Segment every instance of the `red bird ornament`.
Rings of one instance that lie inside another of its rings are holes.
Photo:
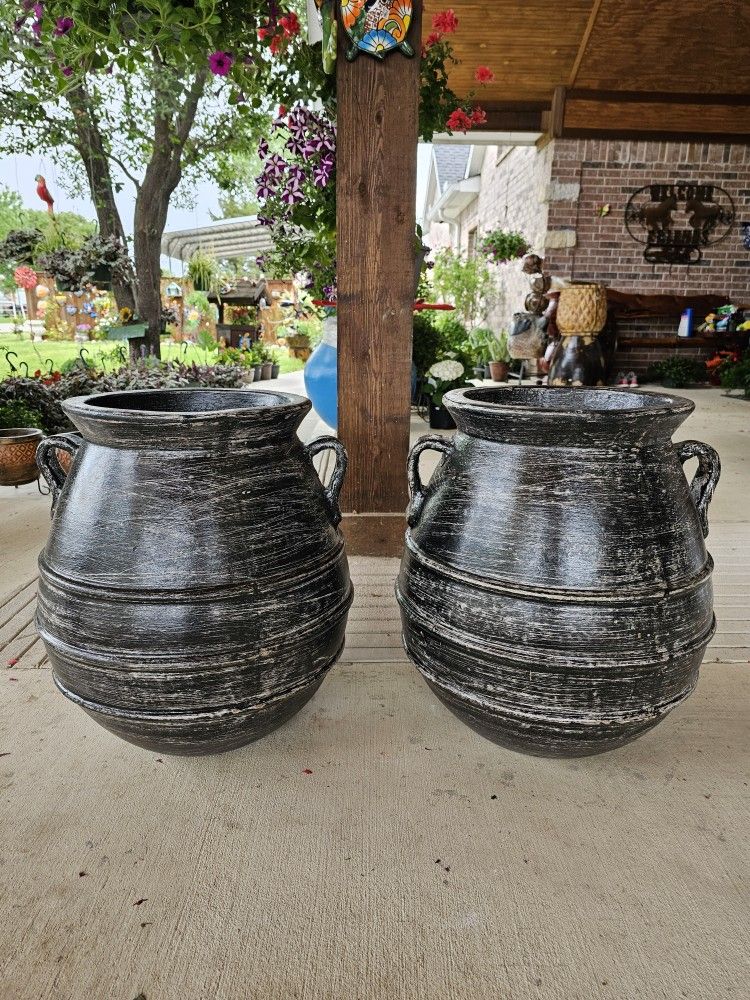
[[[51,216],[53,213],[54,200],[47,187],[45,179],[42,175],[38,174],[35,178],[37,184],[36,191],[41,200],[43,200],[47,205],[47,211]]]

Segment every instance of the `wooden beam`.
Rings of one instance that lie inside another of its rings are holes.
[[[398,554],[403,537],[407,499],[406,467],[410,421],[412,310],[414,293],[415,221],[419,70],[422,0],[415,2],[409,39],[417,54],[411,59],[396,51],[380,61],[362,53],[351,63],[344,59],[348,41],[340,23],[337,69],[338,110],[337,155],[338,387],[339,436],[349,452],[349,468],[341,500],[345,532],[351,554]]]
[[[750,142],[750,99],[734,95],[702,95],[599,91],[574,89],[565,93],[560,119],[556,120],[554,100],[552,120],[555,136],[575,138],[632,138],[657,140]]]
[[[563,134],[566,100],[566,88],[562,86],[557,86],[554,91],[548,122],[549,133],[552,138],[559,138]]]
[[[539,132],[543,130],[542,117],[547,105],[542,101],[496,102],[483,102],[480,95],[478,102],[487,115],[487,122],[471,131],[516,132]]]
[[[593,0],[592,6],[589,16],[574,62],[568,81],[568,86],[573,87],[577,78],[581,63],[585,54],[594,27],[601,7],[602,0]]]
[[[554,92],[550,111],[541,115],[542,128],[552,138],[590,138],[657,141],[750,142],[750,97],[733,94],[698,95],[680,93],[583,90],[557,86]]]

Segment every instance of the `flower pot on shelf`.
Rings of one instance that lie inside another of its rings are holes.
[[[493,381],[500,382],[507,382],[508,379],[509,367],[508,363],[500,361],[492,361],[489,365],[491,378]]]
[[[253,365],[254,379],[256,381],[260,381],[262,378],[262,365]]]
[[[436,405],[430,400],[429,409],[429,428],[434,429],[448,430],[456,428],[456,424],[452,416],[444,405]]]
[[[491,377],[491,372],[489,364],[485,364],[487,365],[484,365],[484,376],[482,376],[486,379],[490,379]]]
[[[34,428],[0,428],[0,486],[18,486],[33,482],[38,478],[39,472],[36,462],[36,451],[44,436],[41,430]]]
[[[280,364],[272,364],[271,378],[274,379],[278,378],[280,373]]]
[[[273,366],[271,362],[267,362],[262,364],[261,369],[261,378],[266,381],[272,377],[272,370]]]

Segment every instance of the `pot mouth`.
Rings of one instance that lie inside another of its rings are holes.
[[[253,390],[190,387],[170,389],[127,390],[72,398],[63,402],[63,409],[86,440],[98,444],[127,448],[135,447],[150,450],[204,449],[219,446],[233,448],[270,446],[293,434],[311,407],[310,400],[298,395],[274,390]]]
[[[19,427],[13,427],[9,428],[4,428],[0,429],[0,438],[4,440],[8,443],[27,440],[40,439],[44,437],[43,431],[37,428]]]
[[[192,387],[168,389],[127,390],[74,398],[66,402],[71,411],[89,417],[100,415],[105,418],[112,416],[120,418],[147,416],[153,414],[165,414],[190,417],[201,416],[208,418],[230,416],[247,417],[259,411],[277,410],[283,408],[295,408],[308,403],[305,398],[296,394],[274,391]]]
[[[615,418],[620,415],[637,414],[653,416],[660,414],[690,414],[695,406],[691,400],[665,393],[637,390],[624,390],[613,388],[562,387],[558,388],[513,386],[515,387],[478,387],[452,390],[445,394],[444,399],[449,410],[481,413],[487,416],[522,414],[562,419],[574,417],[604,417]]]

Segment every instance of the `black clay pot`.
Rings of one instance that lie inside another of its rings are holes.
[[[295,432],[311,405],[305,398],[276,391],[183,389],[102,394],[68,400],[62,405],[84,440],[63,435],[43,441],[38,460],[56,503],[50,536],[41,557],[37,625],[48,651],[57,687],[103,726],[129,741],[162,753],[193,754],[219,752],[250,742],[282,724],[312,696],[341,652],[352,591],[341,535],[337,499],[345,471],[347,453],[335,438],[322,438],[304,447]],[[324,447],[336,450],[336,466],[330,487],[323,489],[311,460]],[[61,469],[58,449],[77,454],[68,479]]]
[[[429,427],[432,429],[441,429],[445,430],[454,429],[456,425],[454,420],[447,408],[443,405],[435,405],[432,401],[429,404]]]
[[[700,442],[671,443],[671,435],[693,409],[693,402],[664,394],[600,389],[475,388],[450,391],[444,399],[459,427],[453,440],[427,435],[416,444],[408,458],[411,501],[405,551],[397,587],[406,650],[437,695],[464,721],[496,742],[523,752],[548,756],[579,756],[619,747],[654,726],[694,690],[702,657],[714,630],[710,558],[704,546],[708,507],[721,470],[717,453]],[[421,452],[432,447],[445,455],[427,488],[420,483],[418,463]],[[682,462],[697,456],[700,465],[691,485],[684,476]]]

